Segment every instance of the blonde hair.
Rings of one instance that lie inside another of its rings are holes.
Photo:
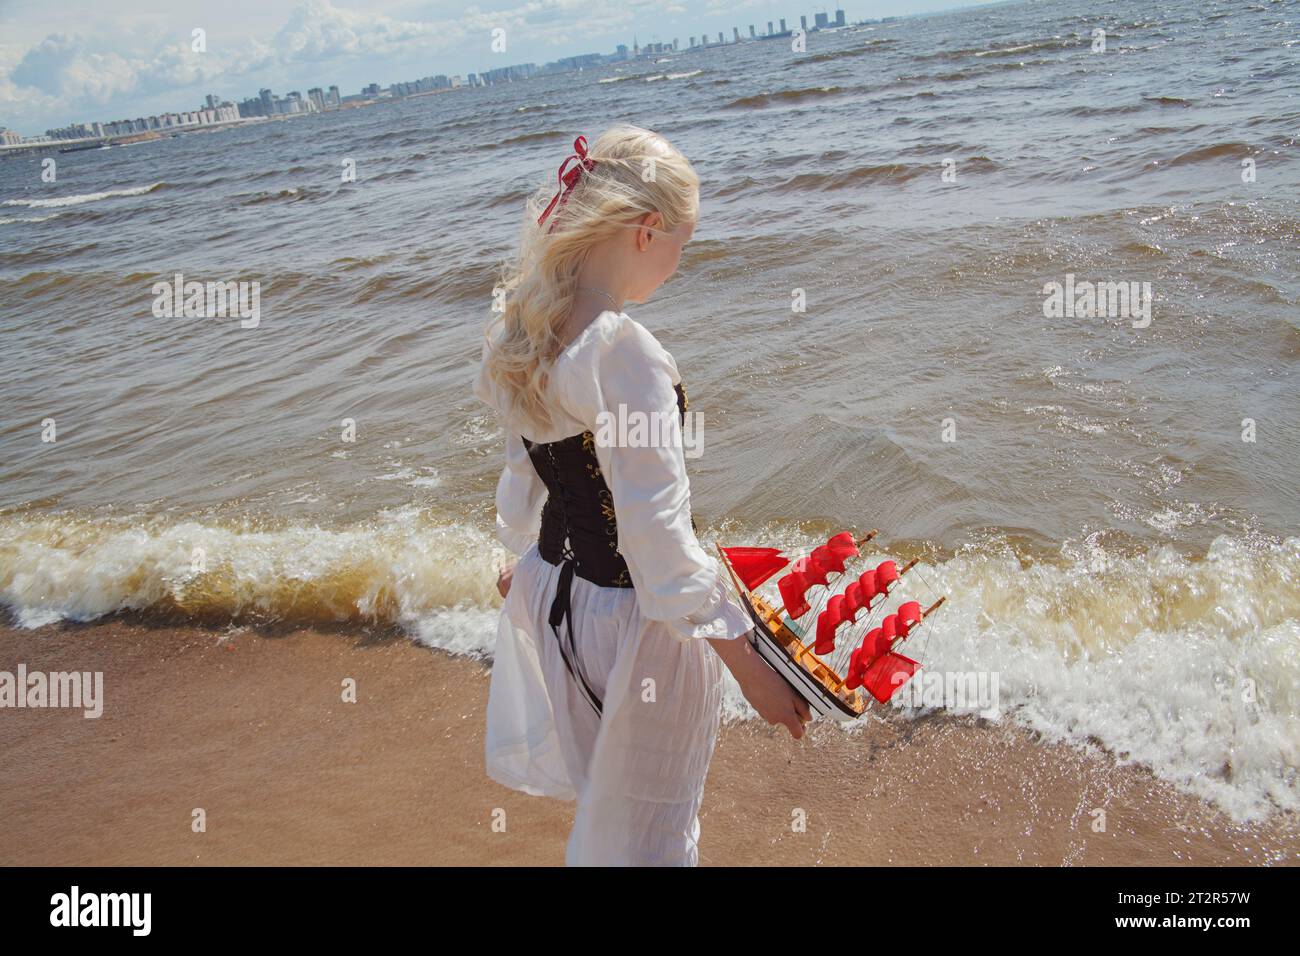
[[[504,310],[484,331],[491,343],[485,367],[517,418],[543,432],[553,424],[545,399],[550,365],[562,348],[557,331],[571,310],[576,289],[576,277],[590,249],[650,212],[661,213],[664,232],[697,219],[699,178],[686,158],[661,135],[632,125],[616,125],[605,132],[589,147],[588,158],[596,163],[592,170],[584,169],[563,204],[557,204],[540,226],[537,221],[559,186],[553,176],[529,198],[517,259],[506,263],[499,289],[504,290]],[[502,334],[492,339],[499,322]]]

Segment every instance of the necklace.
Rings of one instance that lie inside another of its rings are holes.
[[[597,294],[606,297],[616,309],[620,307],[620,303],[610,293],[605,290],[593,287],[577,286],[576,291],[585,291]]]

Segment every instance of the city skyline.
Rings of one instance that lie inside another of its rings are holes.
[[[402,98],[458,89],[526,81],[536,76],[567,72],[666,54],[792,36],[796,29],[812,34],[827,29],[837,29],[850,25],[842,8],[833,13],[816,13],[810,26],[807,15],[800,15],[800,25],[787,27],[787,18],[767,21],[765,27],[749,23],[746,34],[736,25],[729,40],[720,30],[715,40],[705,34],[689,37],[689,46],[679,46],[679,39],[642,44],[634,37],[631,47],[620,43],[612,54],[590,53],[567,57],[538,66],[533,63],[513,64],[466,76],[437,74],[410,81],[394,81],[388,87],[372,82],[355,94],[342,95],[337,85],[309,88],[306,98],[296,90],[281,96],[269,88],[261,88],[255,97],[247,97],[238,103],[208,93],[197,110],[168,111],[143,117],[73,124],[24,138],[0,126],[0,145],[9,146],[129,137],[171,131],[187,131],[248,120],[278,118],[340,109],[352,105],[366,105],[384,98]]]
[[[93,30],[96,8],[84,7],[85,16],[60,16],[59,21],[87,26],[87,33],[48,32],[45,11],[36,0],[17,0],[2,13],[7,40],[0,44],[0,124],[28,138],[68,126],[184,111],[215,91],[219,101],[236,103],[263,88],[297,90],[335,85],[350,92],[377,83],[385,89],[407,77],[439,75],[468,77],[512,65],[554,62],[592,56],[638,37],[641,44],[678,42],[686,50],[691,37],[732,40],[735,29],[745,38],[752,23],[761,35],[768,21],[784,18],[793,26],[804,15],[811,30],[818,15],[845,8],[848,22],[982,5],[984,0],[890,0],[855,5],[749,0],[726,6],[711,0],[621,0],[617,4],[595,0],[576,18],[567,3],[529,4],[438,19],[440,9],[460,9],[451,4],[397,0],[368,5],[363,13],[330,0],[268,0],[251,6],[244,0],[230,0],[217,19],[206,14],[209,4],[187,5],[188,1],[136,0],[134,19],[113,11],[123,25]],[[389,14],[417,14],[431,19],[397,19]],[[212,20],[210,27],[183,28],[206,19]],[[152,42],[152,58],[138,51]],[[164,12],[175,25],[162,25]]]

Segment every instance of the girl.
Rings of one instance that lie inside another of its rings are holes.
[[[506,275],[504,313],[488,327],[475,394],[496,409],[506,430],[506,463],[496,490],[498,537],[519,558],[498,580],[505,600],[499,624],[487,713],[486,751],[488,776],[522,792],[578,801],[565,859],[569,865],[693,865],[697,862],[698,810],[720,720],[723,663],[760,716],[800,737],[810,716],[807,706],[751,647],[747,614],[729,597],[723,571],[696,539],[680,431],[688,400],[673,358],[650,332],[623,312],[625,302],[644,302],[674,271],[697,220],[699,179],[686,158],[657,133],[621,125],[601,135],[588,154],[583,136],[560,168],[561,189],[546,203],[548,188],[531,198],[518,260]],[[618,441],[620,420],[667,423],[663,441]]]

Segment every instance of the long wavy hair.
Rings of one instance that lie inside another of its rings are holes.
[[[516,259],[504,263],[497,295],[504,294],[504,307],[484,330],[491,343],[486,364],[489,377],[505,397],[516,418],[542,433],[554,423],[545,401],[549,368],[563,346],[557,331],[572,310],[577,275],[589,251],[647,213],[660,212],[666,232],[684,222],[697,220],[699,179],[688,160],[660,134],[631,125],[616,125],[602,134],[589,148],[588,157],[596,167],[584,171],[562,205],[557,204],[540,226],[537,221],[558,188],[553,177],[529,198]]]

